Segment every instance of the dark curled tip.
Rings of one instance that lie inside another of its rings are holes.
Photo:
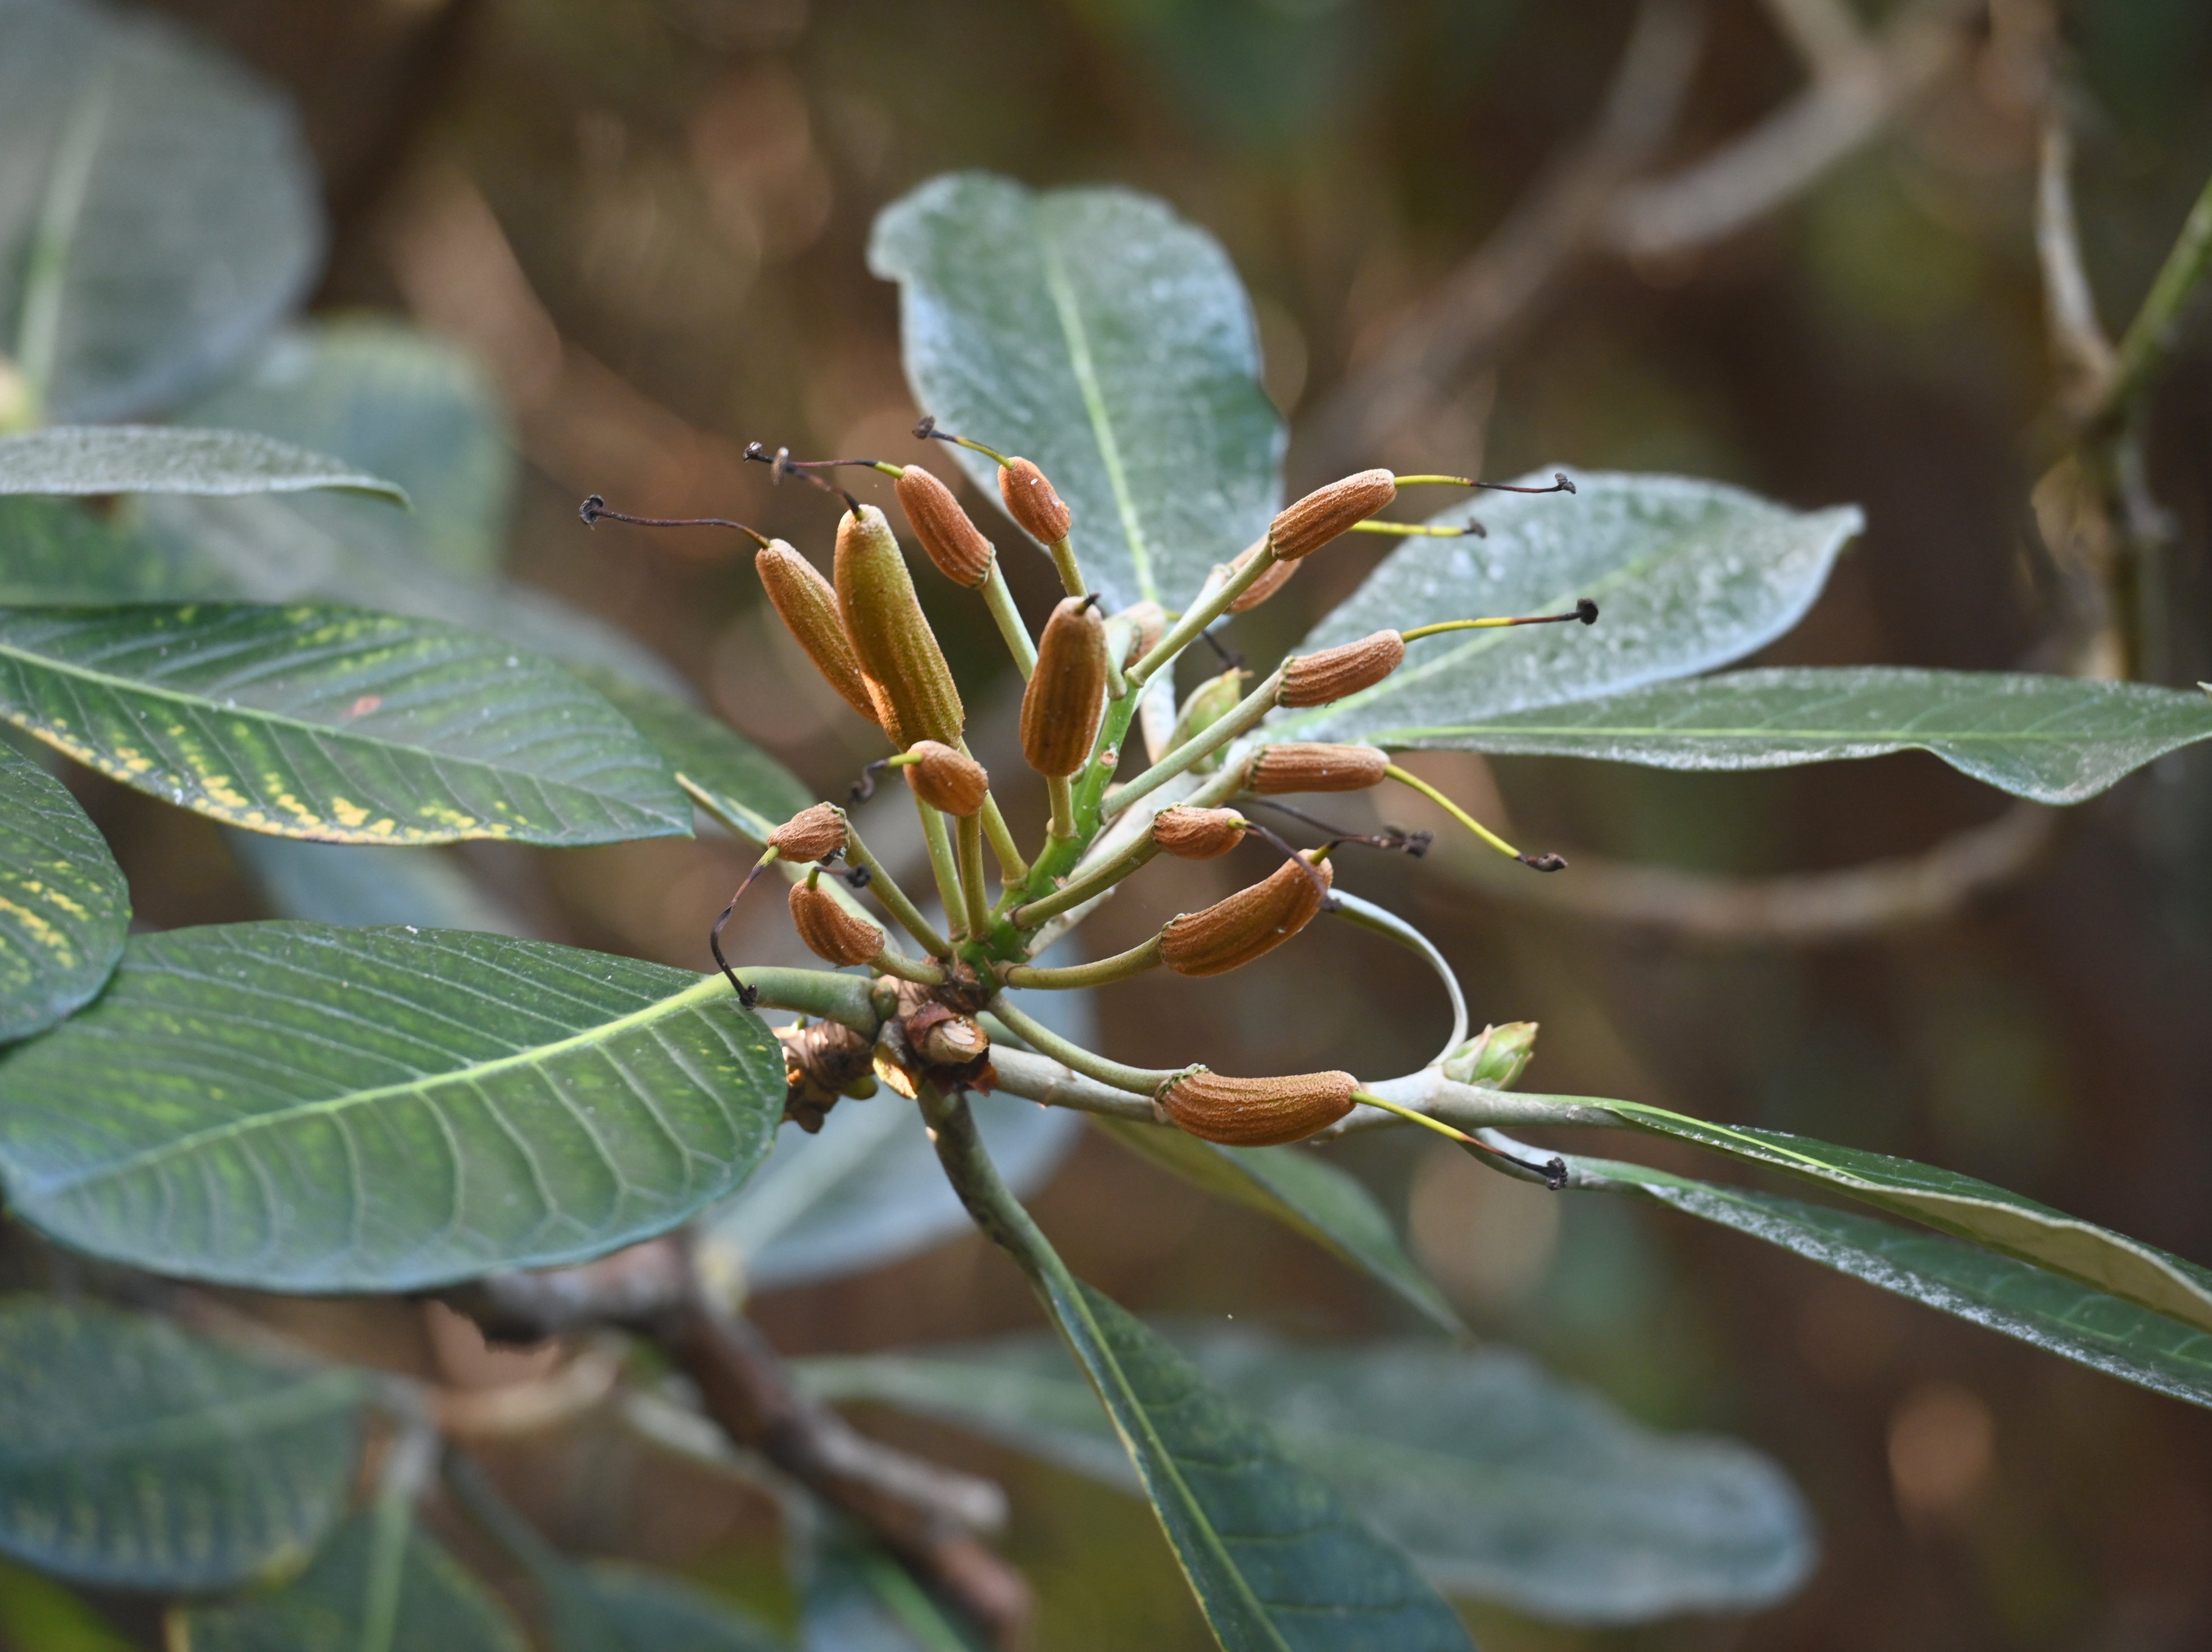
[[[1210,647],[1226,669],[1233,670],[1242,669],[1246,658],[1243,653],[1227,647],[1212,629],[1200,631],[1199,635]]]
[[[1553,872],[1567,868],[1568,863],[1565,858],[1554,853],[1534,856],[1524,853],[1515,856],[1521,863],[1540,872]]]
[[[1563,1158],[1555,1155],[1542,1166],[1545,1182],[1548,1189],[1555,1192],[1564,1190],[1568,1185],[1570,1173]]]
[[[1584,598],[1577,600],[1575,609],[1575,616],[1586,625],[1595,624],[1600,616],[1599,606],[1593,599]]]
[[[889,765],[890,759],[879,759],[865,765],[860,776],[848,789],[848,803],[854,805],[863,803],[873,797],[876,788],[876,776]]]
[[[595,494],[587,496],[579,507],[579,517],[587,526],[595,525],[598,519],[605,513],[606,506],[603,497]]]
[[[1555,481],[1558,489],[1570,495],[1576,495],[1578,491],[1574,483],[1565,473],[1555,473]]]
[[[935,431],[936,422],[933,416],[925,416],[917,422],[912,431],[913,437],[917,440],[929,440]]]
[[[856,890],[866,888],[872,880],[872,872],[866,866],[855,865],[848,867],[838,874],[850,889]]]

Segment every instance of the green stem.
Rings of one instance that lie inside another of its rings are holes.
[[[1070,778],[1066,776],[1048,776],[1046,781],[1051,811],[1049,837],[1056,842],[1074,840],[1078,830],[1074,814],[1073,788]]]
[[[886,947],[868,962],[870,969],[878,975],[887,975],[908,982],[932,987],[942,985],[945,978],[944,972],[933,964],[915,959]]]
[[[757,993],[762,1006],[793,1011],[820,1019],[836,1021],[872,1040],[883,1020],[874,1003],[872,982],[865,977],[826,970],[769,967],[743,967],[735,971],[740,981]]]
[[[1072,597],[1079,597],[1088,594],[1074,550],[1068,538],[1064,536],[1049,545],[1048,549],[1066,594]]]
[[[1249,564],[1231,575],[1218,590],[1186,612],[1160,643],[1127,670],[1126,676],[1133,686],[1139,686],[1224,613],[1230,605],[1277,562],[1271,538]]]
[[[991,920],[986,893],[983,849],[984,830],[980,814],[959,817],[955,824],[957,864],[964,900],[967,933],[980,939],[988,932]]]
[[[1035,647],[994,556],[982,588],[986,604],[1023,678],[1026,681],[1034,671],[1036,658]]]
[[[921,821],[927,854],[948,926],[957,940],[963,934],[961,925],[966,908],[950,835],[941,811],[916,798],[915,805]]]
[[[1129,805],[1250,730],[1273,708],[1284,674],[1279,668],[1222,718],[1168,753],[1161,760],[1123,786],[1116,788],[1105,801],[1104,812],[1109,819],[1127,809]]]
[[[2170,361],[2183,313],[2198,287],[2212,274],[2212,180],[2207,181],[2143,302],[2118,347],[2114,374],[2102,406],[2104,421],[2124,420]]]
[[[1155,858],[1158,850],[1148,825],[1146,831],[1118,853],[1039,900],[1016,908],[1009,914],[1016,927],[1030,930],[1049,919],[1107,890]]]
[[[1117,955],[1079,965],[1055,968],[1016,965],[1002,972],[1006,986],[1020,988],[1070,989],[1103,985],[1127,979],[1157,967],[1161,962],[1161,938],[1157,934],[1139,945]]]
[[[869,872],[870,887],[893,917],[925,951],[937,957],[949,957],[952,950],[948,941],[937,932],[864,843],[848,819],[846,857],[851,863]]]
[[[1119,1089],[1149,1097],[1162,1085],[1185,1070],[1142,1070],[1099,1056],[1064,1038],[1016,1008],[1003,993],[991,1001],[989,1008],[1018,1039],[1075,1072]]]
[[[984,828],[994,853],[1000,865],[1002,887],[1008,890],[1018,888],[1027,877],[1028,867],[994,796],[986,795],[982,815]]]

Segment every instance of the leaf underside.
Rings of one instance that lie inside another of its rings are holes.
[[[773,1036],[713,977],[563,946],[456,932],[264,923],[176,931],[133,941],[109,990],[93,1008],[0,1062],[0,1170],[14,1212],[77,1249],[159,1272],[289,1291],[397,1291],[495,1271],[580,1260],[672,1229],[739,1185],[768,1150],[782,1113],[784,1065]]]
[[[147,426],[63,426],[0,439],[0,495],[100,495],[131,494],[180,494],[218,496],[332,489],[374,494],[403,506],[410,502],[402,487],[334,458],[269,437],[234,430]]]
[[[29,1036],[75,1011],[100,991],[121,955],[131,914],[128,887],[100,833],[64,787],[30,761],[0,744],[0,1042]]]

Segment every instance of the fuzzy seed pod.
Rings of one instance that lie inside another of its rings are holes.
[[[1089,758],[1103,716],[1108,661],[1104,624],[1089,598],[1071,597],[1059,603],[1039,638],[1036,665],[1024,691],[1020,714],[1020,738],[1024,756],[1033,769],[1050,778],[1075,774]]]
[[[1243,697],[1250,673],[1233,667],[1200,684],[1185,701],[1178,715],[1170,740],[1171,746],[1179,745],[1197,736],[1228,714]]]
[[[1245,783],[1249,790],[1260,795],[1356,791],[1373,787],[1386,778],[1388,755],[1374,747],[1309,743],[1285,743],[1266,746],[1252,760]]]
[[[1329,862],[1314,860],[1310,850],[1281,865],[1267,878],[1198,913],[1182,914],[1170,920],[1161,932],[1163,961],[1176,973],[1192,977],[1211,976],[1232,970],[1268,952],[1293,936],[1319,913],[1334,873]]]
[[[848,838],[845,815],[834,805],[822,802],[801,811],[769,834],[768,843],[783,860],[801,864],[824,860],[843,849]]]
[[[1406,645],[1398,631],[1385,629],[1358,641],[1292,659],[1286,665],[1277,702],[1286,708],[1325,706],[1381,682],[1395,671],[1406,657]]]
[[[1244,613],[1259,605],[1278,592],[1298,569],[1298,562],[1278,560],[1239,596],[1231,603],[1228,611],[1233,615]],[[1241,572],[1266,547],[1263,541],[1243,551],[1231,564],[1231,572]]]
[[[1299,560],[1389,505],[1395,498],[1395,479],[1390,471],[1376,469],[1356,473],[1321,488],[1290,505],[1274,518],[1270,530],[1277,558],[1286,562]]]
[[[980,763],[959,750],[934,741],[917,741],[908,751],[920,760],[905,767],[908,785],[925,802],[946,814],[963,817],[973,815],[982,807],[989,786],[988,774]]]
[[[1155,1100],[1155,1114],[1191,1134],[1210,1141],[1243,1146],[1275,1145],[1301,1139],[1344,1117],[1352,1108],[1357,1080],[1352,1073],[1340,1071],[1261,1078],[1231,1078],[1201,1070],[1178,1076],[1162,1087]]]
[[[878,926],[844,909],[829,892],[818,888],[811,877],[808,881],[793,885],[788,900],[793,925],[805,944],[819,957],[840,966],[867,963],[884,950],[886,936]]]
[[[1200,860],[1214,859],[1233,848],[1242,841],[1250,823],[1237,810],[1174,805],[1160,811],[1152,822],[1153,841],[1162,852],[1179,859]]]
[[[786,541],[775,540],[757,552],[755,564],[769,599],[786,627],[840,696],[872,724],[884,721],[872,699],[857,657],[841,616],[836,590],[809,562]]]
[[[965,513],[951,489],[931,472],[919,465],[908,465],[896,481],[894,489],[912,529],[933,562],[945,576],[965,587],[978,588],[988,579],[995,550]]]
[[[1072,521],[1072,513],[1036,464],[1025,458],[1014,457],[1000,468],[999,477],[1001,496],[1009,514],[1039,543],[1048,546],[1067,536]]]
[[[901,744],[926,738],[957,746],[964,720],[964,709],[939,646],[923,614],[902,555],[881,511],[865,505],[857,515],[848,512],[840,519],[834,562],[835,586],[841,613],[861,672],[878,684]]]

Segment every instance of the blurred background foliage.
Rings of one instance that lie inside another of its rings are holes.
[[[1946,46],[1909,97],[1771,211],[1693,245],[1565,257],[1431,382],[1377,398],[1371,379],[1436,317],[1474,254],[1575,155],[1607,98],[1632,9],[1532,0],[384,0],[335,9],[267,0],[168,0],[299,98],[336,224],[319,312],[406,313],[479,360],[527,464],[506,563],[661,652],[720,712],[832,797],[874,750],[775,629],[732,542],[577,524],[587,491],[636,511],[731,514],[819,550],[831,526],[823,498],[738,462],[744,442],[916,461],[892,295],[862,261],[876,210],[936,171],[984,166],[1039,185],[1113,179],[1159,193],[1220,237],[1255,295],[1271,394],[1293,422],[1292,489],[1368,463],[1504,475],[1554,461],[1720,476],[1798,507],[1859,501],[1870,524],[1812,615],[1766,660],[2049,667],[2059,582],[2029,507],[2055,386],[2032,234],[2038,109],[2055,74],[2073,116],[2085,256],[2110,327],[2124,325],[2212,163],[2212,11],[2197,0],[1940,8]],[[1800,1597],[1760,1617],[1587,1632],[1480,1612],[1490,1649],[2021,1647],[2143,1652],[2212,1644],[2212,1419],[1726,1235],[1615,1201],[1558,1201],[1407,1139],[1367,1139],[1345,1157],[1406,1211],[1417,1249],[1475,1325],[1598,1387],[1646,1422],[1734,1432],[1772,1452],[1802,1484],[1825,1527],[1824,1565]],[[1543,1023],[1533,1084],[1806,1132],[1981,1175],[2197,1260],[2212,1260],[2211,762],[2183,754],[2069,817],[2025,872],[1904,927],[1802,944],[1552,911],[1370,860],[1360,884],[1437,938],[1483,1017]],[[1907,855],[1995,817],[1995,800],[1926,756],[1735,778],[1433,754],[1429,772],[1542,846],[1706,873],[1757,877]],[[1090,1139],[1036,1204],[1075,1269],[1133,1308],[1334,1335],[1407,1330],[1401,1310],[1307,1246]],[[1144,1063],[1206,1058],[1226,1070],[1412,1066],[1446,1024],[1419,966],[1347,930],[1216,981],[1138,980],[1101,995],[1104,1048]],[[1200,1647],[1204,1634],[1143,1506],[1062,1473],[887,1412],[867,1425],[1003,1479],[1015,1497],[1009,1552],[1040,1589],[1040,1648]],[[676,1568],[785,1613],[769,1505],[589,1430],[555,1450],[516,1451],[503,1483],[563,1543]],[[703,927],[740,871],[738,847],[708,840],[550,854],[475,845],[465,856],[532,932],[704,969]],[[760,1297],[758,1317],[787,1352],[855,1351],[1032,1324],[1027,1291],[980,1240],[962,1236],[887,1270]],[[2212,676],[2205,554],[2212,489],[2212,354],[2201,328],[2154,403],[2148,465],[2172,541],[2145,661],[2161,682]],[[1650,166],[1693,164],[1797,97],[1808,70],[1782,25],[1825,7],[1710,0],[1695,66]],[[154,926],[255,915],[257,896],[215,828],[103,787],[94,802]],[[513,1374],[453,1321],[392,1303],[285,1310],[345,1352],[477,1385]],[[984,736],[1009,750],[1013,686],[983,619],[927,587]],[[1121,946],[1229,886],[1222,866],[1162,863],[1099,920],[1097,947]],[[1237,633],[1255,656],[1285,647],[1382,552],[1350,541]],[[28,1647],[88,1646],[27,1576],[0,1572],[0,1632]],[[775,902],[760,904],[732,956],[796,957]],[[1037,557],[1009,568],[1033,609],[1052,589]],[[1869,29],[1916,21],[1901,1],[1858,8]]]

